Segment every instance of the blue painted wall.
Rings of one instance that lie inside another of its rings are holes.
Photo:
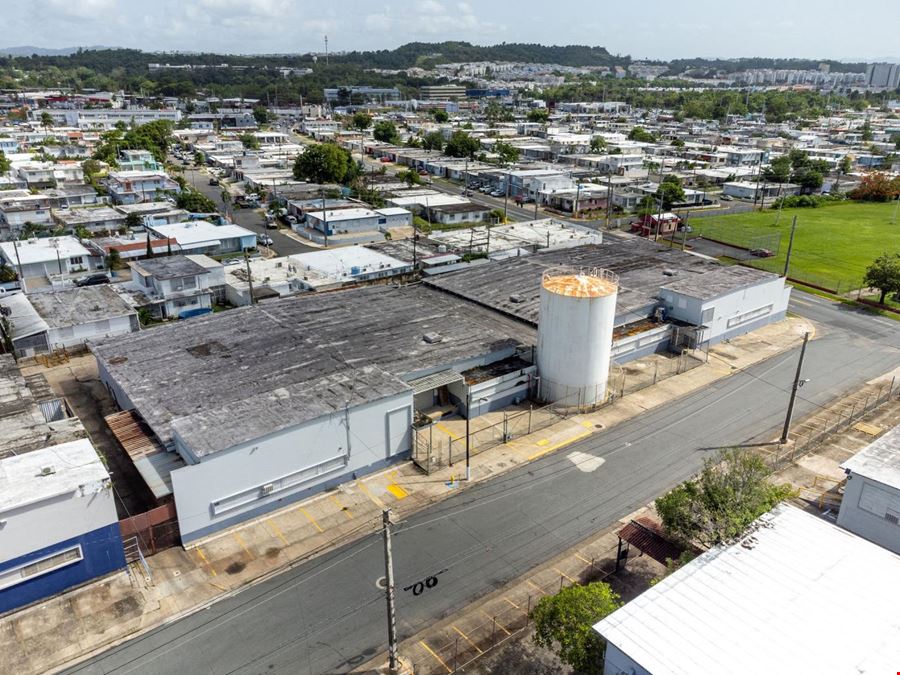
[[[122,568],[126,565],[118,522],[11,560],[0,563],[0,572],[16,567],[61,551],[78,544],[82,547],[83,560],[48,573],[29,579],[0,591],[0,613],[8,611],[54,595],[74,586]]]

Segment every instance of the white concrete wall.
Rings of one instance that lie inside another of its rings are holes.
[[[107,483],[103,486],[86,486],[101,488],[94,494],[88,488],[85,495],[75,492],[32,504],[0,512],[0,562],[12,559],[112,524],[118,521],[111,486]]]
[[[71,327],[71,329],[49,329],[48,338],[51,348],[57,348],[61,346],[70,347],[83,344],[85,340],[108,336],[125,334],[133,332],[132,320],[130,315],[110,318],[108,328],[104,328],[97,322],[87,323]]]
[[[611,643],[607,643],[607,647],[605,655],[604,675],[651,675],[650,671],[642,667]]]
[[[851,474],[846,484],[837,521],[838,525],[870,541],[896,553],[900,554],[900,525],[896,525],[885,518],[886,514],[900,515],[900,491],[857,474]]]
[[[412,392],[404,393],[350,409],[349,457],[347,430],[343,411],[265,436],[204,458],[200,462],[172,471],[172,479],[182,539],[187,541],[268,510],[274,509],[329,486],[335,480],[385,464],[398,455],[409,452],[413,401]],[[177,435],[176,446],[189,462],[197,458]],[[263,485],[275,485],[275,492],[265,497]]]

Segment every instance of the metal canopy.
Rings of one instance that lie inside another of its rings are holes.
[[[408,381],[407,383],[413,390],[413,394],[420,394],[444,386],[463,381],[463,376],[452,370],[445,370]]]

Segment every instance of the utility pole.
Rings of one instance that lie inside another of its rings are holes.
[[[326,65],[330,64],[329,63],[328,42],[328,36],[326,35],[325,34],[324,39],[325,51]]]
[[[508,201],[510,189],[510,181],[511,177],[509,171],[507,171],[506,180],[504,200],[504,224],[508,219],[507,215],[508,205]]]
[[[464,196],[468,198],[469,190],[468,164],[469,159],[467,155],[465,158],[464,179],[465,178]]]
[[[324,187],[321,190],[321,195],[322,207],[323,219],[324,241],[324,247],[327,248],[328,244],[328,233],[327,212],[326,207]]]
[[[783,276],[787,278],[789,270],[790,261],[795,231],[797,224],[797,218],[796,214],[793,218],[787,253],[786,256],[784,271]]]
[[[244,255],[247,275],[248,285],[249,285],[250,303],[251,305],[255,304],[255,301],[253,289],[252,275],[251,270],[249,257],[245,250]]]
[[[470,481],[470,428],[471,406],[471,392],[467,390],[466,428],[465,458],[466,474],[466,482]]]
[[[612,194],[611,171],[607,171],[607,193],[606,216],[605,228],[608,230],[610,229],[610,225],[612,202]]]
[[[898,194],[898,198],[895,202],[895,206],[893,212],[891,221],[892,225],[896,224],[898,211],[898,207],[900,207],[900,194]]]
[[[389,673],[395,675],[399,669],[397,646],[396,625],[394,599],[394,583],[392,559],[390,509],[384,509],[383,514],[383,532],[385,563],[385,589],[387,609],[389,649]]]
[[[785,421],[780,441],[780,444],[785,444],[787,441],[793,414],[796,396],[799,389],[806,381],[800,379],[805,352],[809,337],[809,332],[805,332],[803,341],[793,384]]]

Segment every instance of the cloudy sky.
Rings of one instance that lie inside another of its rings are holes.
[[[331,51],[392,48],[410,41],[464,40],[478,44],[509,42],[601,45],[614,53],[653,58],[754,56],[865,59],[900,55],[900,0],[754,0],[748,3],[717,0],[643,0],[634,3],[621,0],[399,0],[160,0],[0,0],[4,46],[64,47],[82,45],[122,46],[150,50],[210,51],[224,53],[276,53],[321,51],[326,33]]]

